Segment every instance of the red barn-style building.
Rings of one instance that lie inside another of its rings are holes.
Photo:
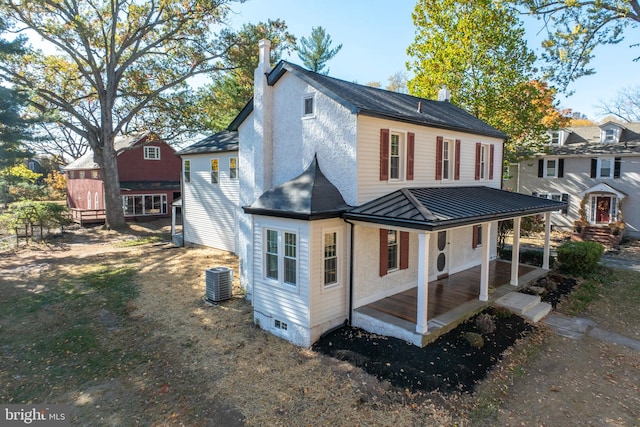
[[[171,204],[180,194],[180,184],[181,162],[174,149],[152,132],[141,135],[132,135],[116,138],[115,143],[123,211],[127,220],[140,220],[171,216]],[[90,149],[86,154],[71,163],[65,168],[67,179],[67,203],[72,212],[75,221],[81,223],[103,222],[105,218],[104,211],[104,189],[102,171],[93,159],[93,153]]]

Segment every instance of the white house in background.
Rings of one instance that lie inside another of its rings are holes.
[[[177,153],[182,159],[182,210],[183,220],[182,235],[185,245],[202,245],[237,253],[237,237],[239,204],[238,133],[234,131],[224,131],[203,139]]]
[[[611,223],[624,222],[627,235],[640,238],[640,140],[640,122],[622,124],[613,122],[608,122],[598,126],[571,127],[550,133],[549,149],[548,153],[512,166],[510,175],[511,179],[506,185],[522,193],[568,202],[568,208],[551,215],[551,223],[556,227],[571,230],[575,222],[581,218],[580,211],[582,207],[584,219],[594,228],[608,228]]]
[[[270,42],[260,42],[260,63],[256,70],[254,97],[227,129],[238,134],[240,205],[244,212],[238,215],[236,252],[240,259],[240,279],[253,305],[256,324],[300,346],[311,346],[323,333],[347,321],[372,332],[398,337],[418,345],[445,324],[440,317],[429,318],[430,285],[472,268],[477,272],[472,284],[474,300],[488,302],[496,255],[496,221],[513,218],[518,229],[521,217],[562,209],[563,203],[500,190],[504,134],[448,102],[448,92],[442,91],[439,102],[351,83],[314,73],[282,60],[272,70],[269,61]],[[414,292],[407,303],[413,314],[405,319],[373,309],[371,305],[407,291]],[[208,208],[185,207],[186,224],[198,222],[189,216],[195,212],[214,216],[206,226],[191,228],[203,234],[214,226],[216,211],[206,184],[190,197],[208,204]],[[506,282],[518,284],[519,268],[517,262],[508,267]],[[206,152],[203,163],[212,156]]]

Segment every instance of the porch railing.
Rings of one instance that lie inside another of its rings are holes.
[[[73,221],[81,225],[88,224],[103,223],[106,219],[105,209],[82,209],[72,208],[71,213]]]

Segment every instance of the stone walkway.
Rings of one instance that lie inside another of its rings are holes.
[[[608,342],[628,347],[636,351],[640,351],[640,341],[618,334],[614,333],[598,328],[597,323],[589,319],[577,317],[570,317],[557,314],[551,314],[545,318],[543,322],[547,325],[551,327],[554,332],[562,336],[573,339],[579,339],[586,335],[598,339]]]

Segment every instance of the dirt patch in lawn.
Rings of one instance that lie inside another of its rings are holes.
[[[567,418],[562,408],[579,397],[571,393],[599,380],[597,387],[580,396],[582,408],[599,408],[599,396],[623,396],[597,413],[602,419],[623,420],[616,425],[629,425],[638,405],[636,384],[640,384],[637,354],[583,340],[563,360],[564,340],[542,340],[547,334],[534,330],[504,352],[490,350],[497,338],[482,334],[483,348],[492,354],[494,365],[481,380],[450,377],[439,386],[418,384],[415,375],[388,374],[387,380],[354,363],[309,349],[300,349],[254,326],[251,307],[234,280],[234,298],[212,307],[204,303],[205,270],[218,265],[238,269],[235,256],[208,248],[175,248],[166,242],[169,222],[157,224],[132,224],[130,232],[122,234],[96,228],[71,231],[45,244],[3,254],[0,258],[0,368],[0,401],[69,404],[74,425],[375,425],[386,426],[445,425],[563,425]],[[531,418],[532,400],[544,400],[544,419],[537,423]],[[135,246],[120,245],[151,235],[164,237],[162,241]],[[468,345],[468,339],[436,357],[447,364],[453,361],[447,356]],[[398,358],[415,349],[399,341]],[[475,384],[475,393],[460,392],[469,389],[459,384]],[[118,289],[99,285],[111,279]],[[390,341],[379,337],[376,350]],[[568,398],[558,398],[558,383]],[[587,417],[576,410],[572,421]],[[560,373],[572,374],[564,383]],[[637,332],[639,321],[628,326]],[[620,414],[623,405],[632,409]],[[459,330],[456,340],[465,334]]]

